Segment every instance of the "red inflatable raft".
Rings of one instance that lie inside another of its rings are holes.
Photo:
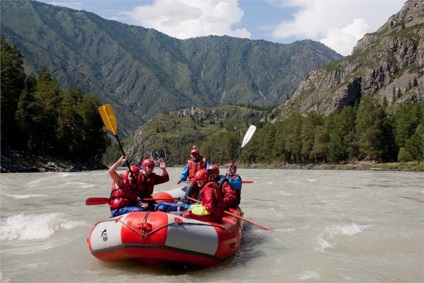
[[[220,223],[204,222],[185,218],[178,215],[157,211],[159,212],[133,212],[98,222],[93,228],[88,236],[87,241],[90,251],[96,258],[106,261],[113,261],[125,259],[136,259],[147,265],[160,265],[174,263],[180,263],[198,266],[209,266],[219,263],[235,254],[240,247],[242,239],[243,221],[232,215],[226,214]],[[175,199],[184,196],[184,187],[175,190],[159,193],[153,197],[157,199]],[[230,211],[237,216],[242,216],[242,211],[240,209]]]

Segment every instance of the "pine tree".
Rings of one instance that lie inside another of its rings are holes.
[[[358,144],[358,136],[356,132],[356,126],[355,122],[356,120],[357,106],[353,107],[349,106],[344,108],[337,116],[336,122],[336,126],[340,133],[341,139],[342,137],[342,142],[346,156],[342,159],[347,160],[353,160],[357,159],[359,153]]]
[[[34,94],[36,83],[37,83],[35,74],[30,74],[32,75],[28,76],[25,82],[25,86],[19,98],[18,104],[18,108],[15,114],[15,118],[18,125],[19,131],[19,140],[16,144],[16,149],[27,150],[28,146],[28,141],[30,140],[31,128],[33,124],[32,121],[33,113],[33,108],[29,107],[34,103]]]
[[[60,85],[56,80],[52,79],[49,69],[44,68],[40,74],[34,92],[34,101],[29,106],[32,111],[32,123],[30,131],[31,131],[29,145],[30,143],[30,150],[35,151],[39,151],[47,153],[54,153],[54,149],[58,146],[57,141],[56,133],[58,118],[59,103],[61,98],[60,93]]]
[[[61,92],[61,100],[59,106],[56,134],[57,142],[57,147],[55,147],[55,153],[58,154],[60,153],[66,157],[77,156],[80,152],[79,148],[87,145],[82,145],[80,137],[82,121],[81,117],[78,112],[78,107],[82,98],[81,91],[77,90],[68,89]]]
[[[310,156],[313,148],[315,135],[314,137],[315,128],[323,124],[323,118],[315,112],[309,112],[307,116],[303,119],[303,122],[301,132],[301,137],[302,147],[301,152],[302,158],[304,162],[309,163],[310,161]]]
[[[369,158],[380,162],[385,161],[394,161],[397,155],[395,149],[393,132],[391,124],[386,115],[384,108],[378,105],[377,101],[373,98],[369,97],[363,97],[358,109],[356,123],[356,130],[359,137],[359,147],[362,158]]]
[[[284,121],[287,123],[286,128],[286,138],[285,149],[288,153],[290,157],[290,163],[298,163],[302,161],[302,153],[301,132],[303,121],[303,117],[298,113],[294,113]]]
[[[259,156],[258,161],[261,162],[265,162],[269,163],[273,160],[275,155],[274,151],[275,133],[275,128],[274,124],[270,123],[266,123],[262,129],[261,127],[261,133],[257,138],[261,144],[260,150],[259,150],[258,154]]]
[[[18,143],[20,138],[15,135],[17,127],[17,123],[15,119],[15,112],[17,111],[19,98],[25,85],[25,79],[26,77],[23,66],[23,57],[16,47],[10,46],[5,38],[1,38],[1,85],[1,147],[3,148]]]
[[[325,127],[320,125],[315,128],[314,133],[314,142],[313,147],[311,153],[311,157],[313,157],[316,164],[317,163],[321,162],[326,163],[327,161],[327,155],[329,151],[329,146],[330,136],[326,128]]]
[[[100,104],[100,100],[98,96],[93,94],[88,94],[83,97],[78,106],[78,113],[81,118],[82,122],[81,131],[78,136],[80,140],[79,141],[80,148],[79,152],[82,159],[87,161],[91,160],[96,161],[100,161],[102,157],[103,152],[105,152],[107,140],[108,140],[107,135],[104,130],[103,123],[98,111]]]
[[[275,130],[276,128],[275,137],[274,148],[275,156],[275,160],[278,161],[286,162],[290,160],[290,157],[288,152],[286,149],[286,136],[287,138],[286,122],[283,120],[278,120],[275,124]]]

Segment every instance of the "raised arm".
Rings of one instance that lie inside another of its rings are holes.
[[[121,156],[109,169],[109,174],[114,182],[119,186],[121,186],[123,181],[123,177],[119,174],[118,174],[116,170],[124,161],[125,163],[127,159],[125,156]]]

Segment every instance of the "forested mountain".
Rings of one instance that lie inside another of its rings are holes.
[[[35,75],[26,76],[23,67],[23,59],[18,49],[10,45],[5,38],[1,38],[1,77],[1,164],[0,168],[1,172],[28,170],[37,170],[37,164],[40,160],[39,156],[54,156],[63,160],[72,161],[82,168],[90,164],[91,168],[98,167],[102,160],[103,154],[106,148],[108,139],[103,129],[103,123],[98,113],[100,101],[96,95],[90,94],[83,95],[79,89],[62,89],[60,84],[53,78],[47,69],[43,69],[36,79]],[[31,160],[26,158],[29,154],[37,156]]]
[[[4,144],[34,150],[75,158],[99,159],[106,145],[105,135],[96,109],[100,103],[90,91],[81,91],[78,86],[102,86],[122,94],[120,87],[125,89],[125,96],[106,91],[99,95],[103,103],[111,102],[118,117],[118,130],[129,129],[128,119],[147,118],[152,112],[140,114],[142,106],[160,112],[122,141],[124,149],[133,164],[147,157],[157,157],[158,151],[166,153],[168,166],[183,165],[193,144],[214,163],[219,165],[233,160],[240,148],[240,143],[250,123],[259,128],[237,161],[246,164],[267,164],[278,167],[282,164],[341,163],[363,160],[382,162],[402,161],[416,161],[414,170],[424,170],[420,163],[424,158],[423,69],[423,1],[409,0],[399,13],[390,18],[389,22],[376,32],[365,36],[358,44],[353,55],[343,58],[311,72],[296,91],[295,96],[272,112],[262,107],[281,99],[281,89],[288,87],[283,81],[288,77],[279,75],[296,65],[311,64],[306,58],[317,58],[316,43],[308,41],[287,45],[282,45],[223,37],[209,37],[183,41],[176,40],[154,31],[104,20],[92,14],[26,1],[2,1],[2,34],[11,35],[13,47],[8,46],[2,39],[2,104],[2,154]],[[40,62],[53,62],[51,70],[66,82],[77,83],[71,88],[65,88],[46,68],[26,78],[23,67],[39,66]],[[108,146],[104,159],[106,165],[114,161],[121,153],[117,145]],[[12,17],[28,19],[29,26],[5,24],[3,8],[9,4],[8,19],[15,23]],[[262,83],[267,80],[273,95],[263,93]],[[15,29],[30,37],[32,42],[14,33]],[[133,92],[141,79],[143,83],[142,92]],[[300,47],[300,54],[293,50],[294,45]],[[169,111],[178,102],[178,111]],[[245,106],[224,105],[228,104],[250,104]],[[20,56],[20,48],[24,49],[24,58]],[[322,55],[319,65],[328,57]],[[264,101],[254,95],[259,92]],[[170,106],[164,110],[159,108],[163,105]],[[128,75],[133,87],[128,86]],[[31,59],[39,63],[30,65]],[[208,107],[216,103],[222,106]]]
[[[368,34],[358,43],[353,54],[335,61],[322,68],[312,71],[300,85],[291,99],[275,109],[264,119],[253,115],[251,121],[243,115],[235,115],[236,119],[224,125],[226,118],[225,112],[218,108],[213,111],[224,114],[218,119],[210,114],[211,110],[184,111],[189,120],[181,121],[181,113],[170,113],[168,117],[162,116],[160,120],[154,119],[134,132],[128,140],[126,149],[139,159],[148,156],[152,152],[148,150],[159,146],[155,141],[159,140],[161,144],[171,152],[171,160],[181,164],[186,157],[191,144],[195,144],[215,162],[226,162],[221,159],[231,160],[237,152],[236,137],[240,140],[247,125],[243,124],[243,119],[259,126],[257,132],[240,157],[241,161],[251,164],[256,162],[277,165],[283,163],[337,163],[361,160],[371,160],[380,162],[424,160],[424,111],[423,107],[424,87],[424,1],[411,0],[406,2],[403,8],[375,33]],[[171,123],[173,120],[177,122],[152,135],[152,127]],[[209,135],[204,136],[205,128],[209,130]],[[210,132],[211,123],[216,127]]]
[[[326,65],[342,56],[320,43],[306,40],[286,45],[257,40],[256,41],[225,36],[212,36],[183,40],[173,38],[151,29],[123,24],[115,21],[106,20],[92,13],[64,8],[28,0],[2,0],[1,5],[1,33],[10,43],[18,48],[23,56],[26,73],[32,72],[39,73],[45,66],[63,87],[80,88],[83,93],[93,93],[99,95],[102,103],[111,103],[116,110],[118,118],[126,126],[119,129],[124,137],[157,113],[193,107],[209,107],[229,104],[268,107],[279,105],[291,97],[301,81],[310,71]]]

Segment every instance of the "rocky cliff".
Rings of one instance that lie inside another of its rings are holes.
[[[294,112],[300,112],[304,114],[313,110],[324,115],[328,115],[349,105],[353,105],[360,100],[362,96],[373,96],[390,108],[397,103],[422,102],[424,98],[424,0],[408,0],[399,13],[394,15],[379,29],[374,33],[365,35],[357,44],[351,56],[344,57],[322,68],[310,72],[307,78],[303,80],[291,99],[274,111],[274,115],[281,115],[285,117]]]

